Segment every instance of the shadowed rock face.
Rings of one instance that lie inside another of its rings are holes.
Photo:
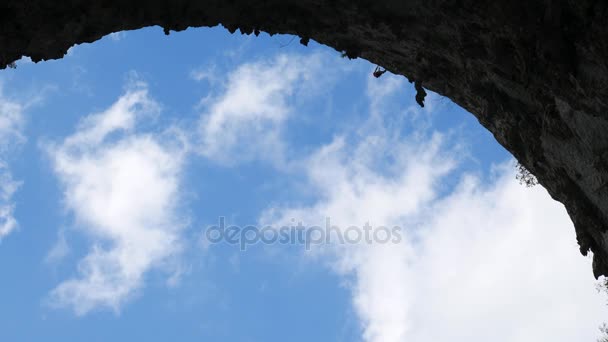
[[[25,55],[36,61],[59,58],[74,44],[94,41],[109,33],[155,25],[163,26],[166,31],[222,24],[232,32],[239,29],[244,33],[288,33],[300,35],[303,45],[312,39],[344,52],[351,58],[361,57],[406,77],[421,86],[446,96],[469,111],[532,173],[554,198],[565,205],[575,225],[581,253],[594,252],[594,276],[608,275],[608,94],[608,3],[601,0],[504,0],[488,1],[466,0],[142,0],[72,0],[68,1],[4,0],[0,5],[0,68]]]

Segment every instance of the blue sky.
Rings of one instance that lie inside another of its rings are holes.
[[[165,36],[159,27],[110,35],[97,42],[74,47],[60,60],[34,64],[25,59],[0,74],[0,175],[2,182],[0,204],[0,341],[134,340],[295,341],[467,341],[594,340],[606,315],[605,298],[596,292],[589,259],[578,254],[573,227],[562,205],[553,201],[541,186],[527,188],[516,181],[513,159],[473,117],[447,99],[430,93],[424,109],[416,106],[413,87],[405,78],[387,74],[376,80],[371,74],[375,67],[365,61],[343,59],[338,52],[312,42],[307,48],[290,36],[243,36],[218,28],[189,30]],[[339,233],[369,223],[374,233],[384,226],[399,228],[400,240],[394,243],[315,243],[308,247],[300,243],[255,243],[242,248],[226,242],[214,243],[205,232],[223,217],[228,225],[276,228],[301,222],[307,227],[322,226],[328,217]]]

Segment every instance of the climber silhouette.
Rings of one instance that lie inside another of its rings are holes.
[[[378,78],[384,74],[387,70],[381,70],[381,69],[378,65],[373,73],[373,76],[377,78]]]

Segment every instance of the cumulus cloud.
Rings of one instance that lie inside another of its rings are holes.
[[[350,139],[347,133],[303,160],[302,165],[311,189],[316,189],[318,197],[314,204],[302,206],[275,206],[261,215],[260,224],[279,226],[301,219],[306,226],[323,225],[327,216],[336,227],[361,226],[368,222],[375,227],[400,225],[403,238],[398,244],[386,244],[326,245],[314,250],[312,254],[348,280],[352,294],[352,302],[361,323],[363,339],[371,342],[422,341],[502,341],[507,342],[541,340],[559,341],[594,340],[599,325],[607,313],[603,300],[595,291],[589,260],[579,255],[571,222],[562,205],[556,202],[539,186],[529,189],[518,184],[511,163],[496,167],[490,181],[459,172],[458,165],[464,161],[458,143],[441,134],[418,131],[405,135],[390,125],[389,115],[372,105],[369,122]],[[385,89],[370,86],[371,103],[397,89],[389,84]]]
[[[228,75],[219,95],[205,98],[202,104],[205,108],[199,124],[200,140],[200,154],[214,161],[227,165],[232,165],[253,160],[263,160],[278,165],[284,162],[286,145],[282,136],[285,123],[293,112],[293,104],[297,96],[309,96],[317,92],[316,87],[320,79],[327,81],[327,77],[318,77],[326,66],[326,60],[320,55],[315,54],[307,56],[279,55],[272,59],[243,64]],[[191,76],[197,79],[210,79],[216,81],[217,72],[198,70]]]
[[[12,199],[14,194],[22,183],[14,179],[10,171],[7,160],[10,151],[25,141],[23,133],[24,119],[23,111],[24,107],[20,104],[0,96],[0,241],[18,227],[18,223],[14,216],[14,212],[15,206]]]
[[[159,112],[159,106],[148,94],[144,83],[135,83],[113,104],[105,111],[90,115],[82,120],[76,132],[59,143],[49,144],[47,149],[53,163],[54,170],[63,187],[65,206],[74,217],[75,227],[89,237],[91,244],[90,252],[78,263],[78,276],[60,283],[51,293],[51,300],[56,305],[70,307],[79,315],[85,314],[93,309],[106,307],[116,311],[142,287],[146,273],[153,269],[166,267],[180,251],[180,231],[186,226],[186,220],[179,214],[180,178],[185,150],[178,133],[141,133],[137,126],[140,121],[153,119]]]

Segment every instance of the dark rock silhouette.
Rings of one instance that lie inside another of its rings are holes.
[[[554,198],[565,205],[574,223],[581,252],[594,251],[594,275],[608,275],[608,133],[608,2],[597,0],[530,0],[524,1],[422,0],[99,0],[43,1],[39,0],[4,0],[0,5],[0,68],[26,55],[37,61],[62,57],[69,47],[77,43],[92,42],[109,33],[159,24],[167,33],[193,27],[223,25],[231,32],[239,31],[248,34],[261,32],[298,34],[304,46],[312,39],[334,48],[350,58],[360,57],[416,81],[417,102],[422,105],[425,93],[423,87],[446,96],[472,113],[538,180]]]

